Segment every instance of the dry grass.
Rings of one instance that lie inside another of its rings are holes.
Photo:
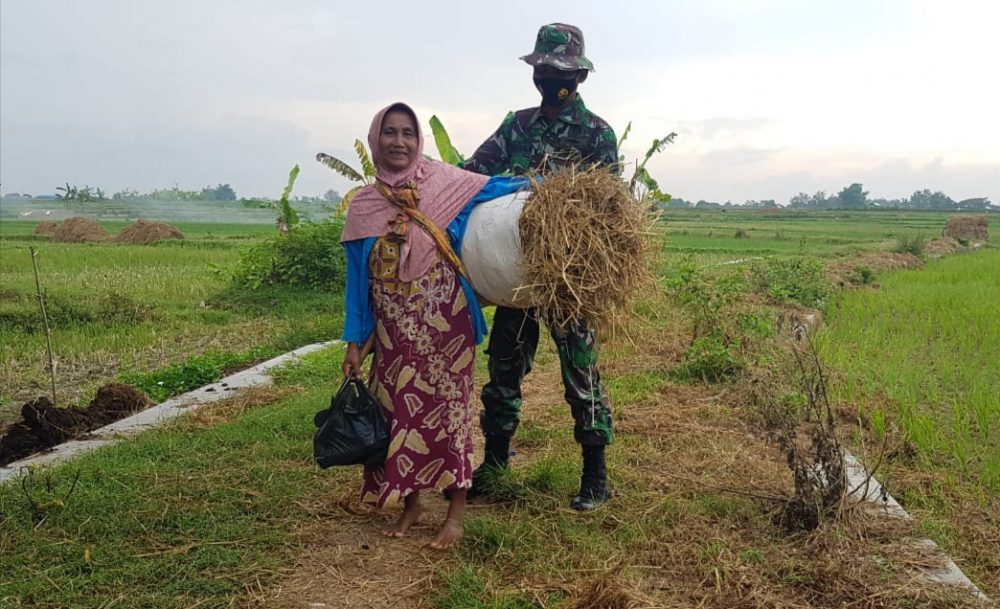
[[[581,318],[598,324],[624,308],[652,279],[646,264],[647,240],[651,232],[651,219],[619,178],[604,170],[585,172],[570,171],[551,174],[535,185],[534,193],[524,206],[519,222],[521,245],[521,270],[524,284],[516,290],[516,298],[538,304],[541,314],[552,324],[561,327]]]
[[[148,244],[163,240],[174,239],[184,239],[184,234],[172,225],[159,222],[140,219],[123,229],[113,240],[118,243],[139,244]]]
[[[296,565],[274,584],[247,598],[252,607],[403,607],[449,609],[460,607],[527,607],[573,609],[773,608],[844,607],[856,608],[984,607],[965,593],[929,584],[918,575],[924,569],[942,564],[940,556],[910,543],[920,535],[913,525],[848,501],[841,515],[808,532],[789,534],[773,522],[780,500],[794,493],[793,479],[777,447],[767,440],[748,409],[743,390],[659,381],[659,387],[628,403],[616,403],[618,440],[609,450],[610,480],[615,497],[604,509],[581,515],[566,508],[579,471],[578,449],[569,431],[573,425],[562,399],[557,358],[544,356],[525,383],[524,425],[513,443],[514,499],[504,504],[474,503],[467,520],[467,535],[457,553],[437,553],[425,547],[443,516],[444,503],[429,496],[425,520],[404,540],[385,539],[378,532],[395,514],[358,508],[356,471],[335,471],[342,484],[310,506],[313,518],[301,526]],[[644,351],[639,364],[631,360],[627,343],[606,345],[603,368],[656,377],[678,364],[676,350]],[[630,327],[639,344],[671,344],[671,330]]]
[[[66,220],[59,224],[52,232],[52,240],[57,242],[72,243],[104,242],[111,239],[111,235],[99,224],[95,221],[87,218],[78,217],[74,217]]]
[[[301,391],[300,387],[285,387],[264,386],[248,388],[229,398],[221,400],[199,408],[178,421],[177,425],[191,429],[212,427],[218,424],[234,420],[251,409],[256,407],[270,405]]]
[[[962,242],[979,242],[984,243],[989,241],[989,232],[988,228],[989,222],[987,216],[973,216],[951,215],[943,235],[947,237],[951,237]]]

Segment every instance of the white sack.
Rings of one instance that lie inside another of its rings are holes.
[[[462,247],[461,257],[474,289],[487,303],[516,308],[530,308],[530,303],[523,301],[524,295],[515,303],[514,291],[521,283],[519,263],[520,257],[520,245],[518,222],[524,203],[530,195],[531,191],[522,191],[479,204],[470,214]]]

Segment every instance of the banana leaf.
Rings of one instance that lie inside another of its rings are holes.
[[[349,165],[337,158],[325,153],[321,152],[316,154],[316,160],[322,163],[348,179],[352,181],[361,182],[365,182],[365,177]]]
[[[453,145],[445,128],[436,115],[433,115],[430,119],[430,124],[432,132],[441,160],[451,165],[458,166],[464,161],[464,158]]]

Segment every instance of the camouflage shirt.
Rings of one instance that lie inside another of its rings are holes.
[[[552,122],[542,114],[540,106],[509,113],[495,133],[486,140],[462,166],[468,170],[487,175],[513,174],[517,176],[559,169],[574,163],[586,165],[597,164],[609,167],[617,171],[618,153],[615,133],[605,121],[587,109],[581,97],[577,96]]]

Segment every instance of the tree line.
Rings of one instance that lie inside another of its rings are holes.
[[[889,199],[883,198],[870,198],[862,183],[853,183],[841,189],[836,195],[829,196],[822,190],[812,194],[801,192],[791,197],[785,206],[781,206],[774,199],[762,200],[748,200],[741,204],[735,204],[728,201],[724,203],[702,200],[694,202],[675,197],[663,207],[667,209],[683,209],[687,208],[702,209],[725,208],[762,209],[776,209],[780,207],[804,210],[837,210],[894,209],[968,211],[1000,210],[1000,206],[993,205],[988,197],[970,198],[956,201],[942,192],[925,189],[916,191],[908,198]]]
[[[85,203],[108,201],[140,201],[145,200],[168,201],[208,201],[219,202],[245,200],[238,197],[231,185],[227,183],[204,187],[200,190],[185,190],[176,186],[143,192],[131,189],[124,189],[109,195],[101,188],[88,185],[78,186],[66,183],[55,188],[55,199],[66,202]],[[338,203],[342,198],[338,191],[329,188],[322,196],[296,196],[293,201],[306,203]],[[51,199],[52,195],[39,197],[26,193],[4,193],[2,199]],[[265,198],[255,197],[250,200],[269,200]]]

